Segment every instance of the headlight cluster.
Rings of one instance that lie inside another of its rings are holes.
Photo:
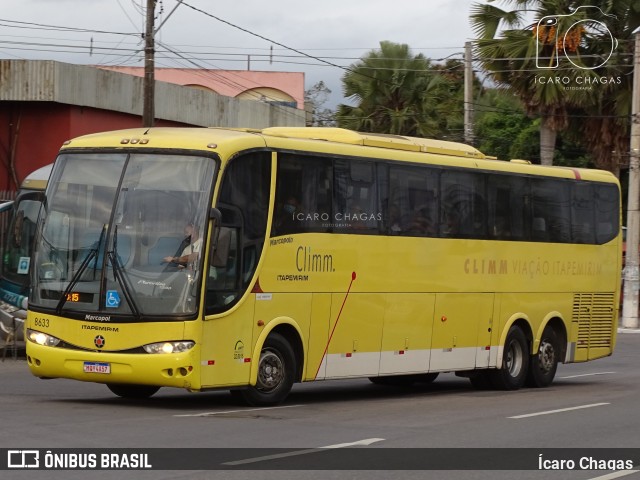
[[[27,336],[28,340],[34,343],[45,346],[57,346],[61,340],[53,336],[35,330],[27,329]]]
[[[164,354],[179,353],[187,351],[191,349],[196,343],[192,341],[173,341],[171,342],[161,342],[144,345],[143,347],[146,352],[152,354]]]

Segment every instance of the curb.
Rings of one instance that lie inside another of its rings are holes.
[[[617,332],[620,333],[627,333],[636,334],[640,333],[640,329],[624,328],[618,328]]]

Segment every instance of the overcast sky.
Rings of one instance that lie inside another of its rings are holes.
[[[250,70],[304,71],[306,90],[322,79],[333,92],[327,107],[342,102],[341,77],[345,72],[339,66],[346,67],[377,46],[383,40],[409,44],[414,54],[421,53],[434,60],[450,56],[461,58],[464,42],[472,38],[469,20],[470,0],[337,0],[311,1],[276,0],[269,2],[253,0],[222,1],[206,0],[186,0],[167,18],[179,0],[158,0],[156,26],[165,21],[156,37],[159,42],[156,63],[157,67],[194,68],[247,69],[250,57]],[[49,59],[81,64],[142,65],[142,40],[139,34],[144,31],[144,8],[147,0],[0,0],[0,58]],[[303,52],[308,58],[282,46]],[[272,63],[268,63],[272,47],[273,51]],[[55,30],[50,26],[67,27]],[[88,30],[74,31],[68,28]]]

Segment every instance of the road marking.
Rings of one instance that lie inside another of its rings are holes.
[[[258,411],[273,410],[277,409],[292,408],[301,407],[304,405],[289,405],[287,406],[269,407],[249,409],[234,410],[213,412],[207,412],[195,414],[184,414],[174,415],[174,417],[205,417],[210,416],[249,412]]]
[[[545,415],[576,410],[589,408],[607,405],[610,405],[610,403],[598,403],[594,404],[584,405],[579,406],[560,409],[553,410],[534,413],[515,416],[507,417],[513,419],[518,419],[536,416]]]
[[[640,472],[640,470],[622,470],[624,471],[611,472],[613,473],[606,474],[602,476],[596,477],[589,479],[590,480],[613,480],[619,478],[639,472]]]
[[[592,373],[575,375],[560,377],[557,378],[559,379],[567,379],[583,377],[601,375],[611,374],[615,374],[617,372],[595,372],[597,373]]]
[[[345,448],[355,446],[367,446],[377,442],[383,441],[386,439],[378,438],[372,438],[348,443],[344,443],[320,447],[289,452],[278,454],[269,455],[241,460],[222,463],[225,465],[241,465],[269,460],[284,458],[319,452],[329,449]]]

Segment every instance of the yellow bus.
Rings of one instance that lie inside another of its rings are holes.
[[[52,166],[48,165],[35,170],[24,178],[14,202],[10,202],[7,209],[3,215],[7,215],[6,222],[6,229],[3,233],[3,248],[0,265],[0,333],[5,340],[22,340],[23,323],[26,316],[29,281],[30,259],[38,214]]]
[[[616,339],[621,256],[619,182],[605,171],[540,166],[487,159],[477,149],[457,143],[387,135],[365,134],[342,129],[273,127],[262,130],[206,129],[135,129],[84,136],[65,143],[55,163],[38,229],[27,328],[27,361],[34,376],[104,383],[119,397],[148,397],[165,385],[195,391],[227,389],[251,405],[282,403],[296,382],[362,377],[383,385],[431,381],[441,372],[455,372],[479,388],[517,389],[525,385],[544,387],[552,382],[559,362],[584,362],[613,354]]]

